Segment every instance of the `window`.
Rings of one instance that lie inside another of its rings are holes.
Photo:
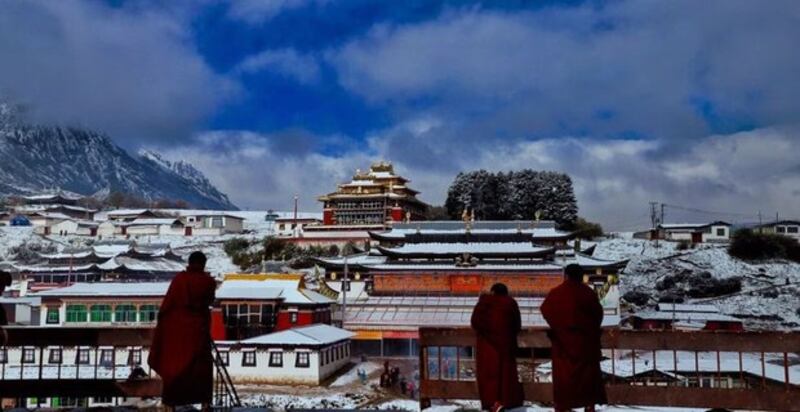
[[[114,349],[101,349],[100,354],[99,362],[100,366],[109,367],[114,367]]]
[[[22,361],[23,364],[30,363],[35,363],[35,349],[33,348],[23,348]]]
[[[115,322],[136,322],[137,318],[137,310],[135,306],[130,304],[123,304],[115,306],[114,319]]]
[[[781,226],[777,226],[776,230],[778,234],[779,233],[786,233],[786,227]]]
[[[111,322],[112,314],[111,305],[105,304],[97,304],[91,306],[90,311],[90,322]]]
[[[5,348],[0,348],[0,364],[4,364],[8,363],[8,358],[7,349]]]
[[[46,319],[46,323],[49,324],[59,324],[60,320],[59,309],[58,307],[49,307],[47,308]]]
[[[139,322],[156,322],[159,308],[158,305],[141,305],[139,309]]]
[[[93,402],[97,404],[111,404],[115,401],[113,397],[93,397]]]
[[[79,365],[84,364],[88,364],[90,363],[89,354],[89,349],[83,348],[79,348],[77,351],[75,363]]]
[[[294,312],[290,312],[290,323],[294,324],[298,322],[298,314],[295,310]]]
[[[66,305],[66,322],[87,322],[88,316],[87,309],[85,305]]]
[[[716,231],[716,235],[719,237],[724,237],[725,235],[725,229],[723,228],[717,228]]]
[[[252,367],[256,366],[256,352],[254,351],[245,351],[247,352],[242,352],[242,366],[248,367]]]
[[[225,366],[229,366],[230,359],[228,351],[219,351],[218,356],[219,354],[219,359],[222,365]]]
[[[786,228],[786,232],[789,233],[793,233],[797,234],[800,229],[800,227],[796,226],[790,226]]]
[[[128,353],[128,365],[134,366],[137,365],[141,365],[141,359],[142,353],[141,349],[130,349]]]
[[[60,348],[51,348],[49,352],[49,358],[48,362],[52,364],[61,364],[62,362],[62,349]]]
[[[305,368],[309,367],[310,363],[309,358],[309,353],[307,352],[296,352],[296,362],[295,366]]]
[[[261,305],[261,325],[268,327],[273,327],[274,323],[273,306],[268,304]]]
[[[270,355],[269,360],[269,366],[272,367],[282,367],[283,365],[283,353],[281,352],[270,352],[269,355]]]
[[[279,231],[281,231],[285,230],[285,224],[279,224]]]
[[[222,216],[214,216],[212,217],[211,218],[211,228],[222,228],[224,227],[223,218]]]

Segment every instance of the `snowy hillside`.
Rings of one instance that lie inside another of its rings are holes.
[[[93,131],[77,128],[31,125],[21,122],[10,105],[0,103],[0,195],[17,194],[28,194],[58,188],[87,195],[117,191],[139,196],[147,200],[167,199],[172,200],[183,200],[196,207],[220,209],[236,209],[226,195],[217,190],[200,172],[185,162],[173,163],[153,160],[159,156],[149,153],[144,156],[133,156],[114,144],[107,136]]]
[[[646,296],[648,306],[661,301],[681,299],[687,302],[712,304],[725,314],[741,318],[749,329],[800,329],[800,264],[784,261],[750,263],[730,257],[724,245],[702,244],[693,249],[678,251],[674,242],[661,242],[659,249],[651,241],[626,239],[614,239],[599,242],[594,257],[613,259],[631,259],[620,280],[622,293],[639,292]],[[732,291],[728,289],[739,283],[742,291]]]

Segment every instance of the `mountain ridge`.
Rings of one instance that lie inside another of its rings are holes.
[[[24,195],[61,189],[87,195],[102,193],[120,192],[140,197],[148,201],[164,199],[184,201],[196,208],[237,210],[226,194],[217,189],[201,172],[185,161],[170,161],[154,151],[141,151],[134,156],[115,144],[107,135],[82,128],[61,126],[35,125],[24,122],[14,106],[7,103],[0,103],[0,195]]]

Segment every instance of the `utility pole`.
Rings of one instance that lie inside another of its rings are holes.
[[[293,220],[293,226],[294,224],[293,231],[294,237],[299,237],[298,211],[298,196],[299,195],[295,194],[294,199]]]
[[[658,220],[657,209],[658,202],[650,202],[651,212],[651,220],[653,237],[655,238],[655,247],[658,248],[659,246]]]
[[[763,233],[763,229],[762,214],[760,210],[758,212],[759,225],[758,228],[759,234]]]

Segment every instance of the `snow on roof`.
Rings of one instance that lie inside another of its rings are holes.
[[[347,261],[348,265],[382,264],[386,261],[387,257],[382,255],[374,255],[366,253],[362,253],[355,255],[351,255],[347,257]],[[335,257],[331,258],[319,258],[318,260],[329,264],[336,265],[344,265],[345,261],[344,257]]]
[[[42,212],[36,212],[31,215],[31,217],[40,216],[46,218],[53,219],[68,220],[72,220],[73,218],[64,214],[60,213]]]
[[[219,216],[223,216],[238,219],[245,219],[245,217],[239,215],[234,212],[225,210],[214,210],[192,209],[153,209],[154,212],[161,213],[173,214],[180,217],[187,217],[192,216],[196,217]]]
[[[315,324],[309,326],[299,327],[248,339],[241,341],[242,344],[269,345],[281,346],[279,345],[318,346],[331,344],[352,338],[355,333],[325,324]]]
[[[106,212],[106,216],[117,216],[138,215],[150,211],[150,209],[119,209]]]
[[[93,263],[89,264],[83,265],[60,265],[56,266],[38,265],[14,265],[15,269],[20,272],[47,273],[59,273],[82,272],[95,270],[99,269],[97,265]]]
[[[733,352],[697,352],[697,363],[695,363],[695,352],[679,351],[675,352],[671,351],[656,351],[655,366],[652,352],[637,352],[635,361],[628,356],[615,359],[613,367],[610,359],[602,360],[601,365],[602,370],[608,374],[613,374],[620,377],[631,377],[635,368],[637,374],[654,370],[672,372],[680,375],[682,373],[693,374],[697,371],[716,374],[719,368],[719,372],[728,373],[740,373],[739,353]],[[783,360],[780,355],[766,354],[767,361],[763,363],[765,377],[774,381],[783,382],[785,378],[783,366],[769,361],[772,360]],[[753,353],[742,353],[741,371],[758,376],[762,376],[762,368],[761,355]],[[790,382],[795,384],[800,383],[800,365],[791,365],[788,370]],[[718,367],[717,356],[721,357]]]
[[[138,219],[138,218],[130,222],[120,223],[119,226],[135,226],[168,225],[172,225],[176,223],[183,224],[179,219],[175,218],[154,218]]]
[[[302,287],[302,275],[235,275],[226,277],[216,294],[218,299],[282,299],[285,304],[309,304],[320,303],[324,304],[333,303],[333,300],[315,292]]]
[[[535,264],[479,263],[477,265],[467,267],[469,271],[483,270],[492,271],[546,271],[559,272],[563,270],[563,265],[547,263]],[[368,268],[379,270],[465,270],[465,268],[457,266],[454,264],[418,264],[402,262],[398,263],[370,264],[362,265]]]
[[[29,200],[45,200],[50,199],[61,198],[75,200],[79,200],[84,198],[84,196],[75,193],[69,192],[57,192],[59,193],[41,194],[35,195],[23,196],[24,199]]]
[[[45,259],[66,259],[68,258],[79,259],[91,256],[94,252],[90,249],[88,250],[83,250],[68,252],[66,250],[60,253],[56,253],[48,254],[40,253],[39,256]]]
[[[726,222],[718,221],[713,222],[697,223],[663,223],[659,225],[660,228],[667,229],[698,229],[707,227],[719,225],[730,226],[730,224]]]
[[[626,261],[616,261],[597,258],[580,253],[577,253],[572,256],[567,258],[568,263],[576,263],[581,266],[592,267],[615,266],[623,263]]]
[[[385,250],[392,253],[403,254],[419,254],[448,255],[465,253],[478,254],[500,254],[523,253],[544,253],[553,248],[535,246],[528,242],[505,243],[495,242],[480,242],[438,243],[432,242],[430,243],[407,243],[402,246],[393,248],[381,248],[381,250]]]
[[[647,320],[671,320],[689,322],[704,322],[711,321],[734,322],[741,322],[741,320],[737,318],[719,313],[695,312],[672,312],[648,311],[646,312],[639,312],[631,314],[630,317],[634,317]]]
[[[683,312],[706,313],[719,313],[719,309],[713,305],[695,304],[680,304],[660,303],[656,306],[658,311],[667,312]]]
[[[263,281],[258,281],[239,280],[235,281],[224,281],[216,292],[216,299],[279,299],[284,288],[280,287],[269,287],[265,285]]]
[[[89,296],[102,297],[125,296],[164,296],[169,286],[169,282],[149,282],[133,283],[111,282],[97,282],[95,283],[76,283],[66,287],[47,290],[30,294],[30,296],[51,297],[78,297]]]
[[[145,260],[122,256],[118,256],[98,266],[102,268],[108,264],[110,268],[112,262],[119,266],[123,266],[129,270],[139,272],[182,272],[185,268],[184,264],[171,259],[159,258]]]
[[[554,222],[548,221],[533,222],[529,221],[473,221],[471,225],[470,233],[519,233],[530,234],[534,238],[563,238],[568,237],[572,234],[557,229]],[[426,222],[394,223],[392,230],[377,234],[383,237],[401,239],[410,234],[461,234],[466,233],[464,221],[428,221]]]

